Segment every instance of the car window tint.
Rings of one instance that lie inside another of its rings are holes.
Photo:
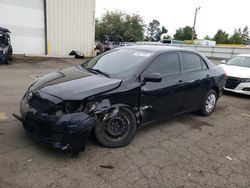
[[[204,69],[202,67],[202,63],[201,59],[198,55],[189,53],[184,53],[182,54],[183,66],[183,70],[184,72],[188,72],[200,70]]]
[[[153,72],[170,75],[175,74],[181,73],[180,72],[180,62],[179,57],[177,53],[172,53],[174,54],[165,54],[160,56],[153,62],[148,70],[149,73]]]
[[[151,53],[146,51],[141,50],[131,49],[130,49],[123,48],[112,51],[106,53],[108,54],[103,54],[92,59],[86,64],[85,68],[89,68],[101,70],[103,72],[107,73],[111,75],[120,77],[125,78],[130,76],[136,72],[138,68],[142,65],[147,58],[151,57]]]

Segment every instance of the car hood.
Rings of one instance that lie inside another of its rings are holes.
[[[219,66],[223,67],[227,75],[228,76],[232,77],[245,78],[250,78],[250,68],[242,67],[238,66],[226,65],[221,65]]]
[[[90,73],[84,69],[80,68],[76,66],[69,68],[65,69],[48,74],[40,78],[31,86],[30,91],[40,90],[41,91],[59,98],[63,100],[82,100],[88,97],[105,92],[115,89],[120,85],[122,80],[114,78],[108,78],[102,75],[98,75]]]

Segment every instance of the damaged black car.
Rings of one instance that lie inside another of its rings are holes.
[[[90,134],[93,132],[97,140],[102,146],[109,147],[120,147],[125,146],[131,142],[135,135],[138,128],[161,119],[192,111],[199,111],[202,115],[207,116],[211,114],[216,106],[216,102],[222,94],[225,83],[225,74],[223,69],[214,65],[205,57],[196,52],[173,47],[153,46],[148,46],[134,46],[118,48],[102,54],[90,60],[83,64],[51,73],[40,78],[31,85],[21,101],[21,116],[13,115],[17,118],[22,121],[24,128],[40,142],[52,148],[60,150],[70,150],[74,152],[79,152],[83,151]]]
[[[1,27],[0,28],[0,63],[7,64],[9,64],[10,63],[12,59],[12,55],[13,51],[10,38],[10,31],[8,29]]]

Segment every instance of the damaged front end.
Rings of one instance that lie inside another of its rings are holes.
[[[9,64],[12,59],[12,55],[13,51],[11,44],[9,32],[10,34],[10,31],[8,29],[0,27],[0,63],[5,63]]]
[[[85,102],[79,101],[63,101],[57,98],[40,91],[31,94],[27,93],[23,98],[20,107],[21,117],[14,114],[13,115],[22,122],[25,129],[38,141],[42,144],[50,148],[56,149],[62,151],[67,150],[76,153],[84,151],[87,141],[93,129],[100,119],[102,120],[106,120],[116,115],[117,107],[111,107],[109,100],[101,100],[93,102],[89,101]]]

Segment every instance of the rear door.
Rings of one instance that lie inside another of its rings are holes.
[[[181,54],[181,58],[183,73],[183,86],[185,89],[184,101],[183,106],[183,110],[187,110],[195,108],[199,106],[203,100],[209,89],[210,81],[212,75],[211,75],[207,65],[203,59],[202,58],[202,57],[195,53],[189,52],[182,52]]]
[[[183,101],[184,92],[182,86],[182,80],[181,67],[180,62],[179,53],[169,53],[163,54],[154,60],[148,68],[142,75],[142,81],[144,76],[150,73],[162,73],[162,82],[148,82],[144,83],[141,89],[141,107],[142,117],[143,123],[147,123],[158,119],[178,113],[181,105]]]

